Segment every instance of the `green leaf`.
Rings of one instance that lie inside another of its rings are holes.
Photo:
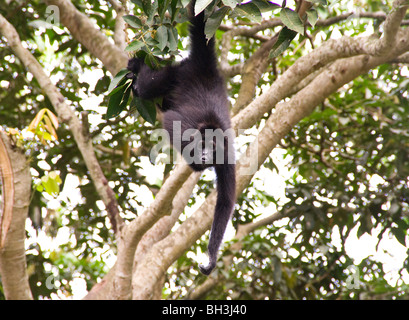
[[[278,5],[269,1],[261,0],[252,0],[252,4],[253,3],[259,8],[261,12],[267,12],[271,11],[275,9],[281,8],[282,7]]]
[[[145,44],[146,43],[137,40],[133,40],[125,49],[125,51],[139,51]]]
[[[157,47],[161,50],[162,50],[167,46],[168,40],[168,32],[166,27],[162,25],[157,30],[155,36],[155,40],[159,41]]]
[[[161,19],[162,20],[164,19],[166,11],[168,7],[171,3],[171,0],[158,0],[158,12]]]
[[[144,61],[146,65],[150,67],[152,69],[156,69],[161,66],[160,65],[160,64],[156,57],[152,54],[151,53],[147,54]]]
[[[178,36],[177,29],[173,27],[171,29],[167,29],[168,35],[168,42],[169,50],[172,51],[176,51],[178,47]]]
[[[122,101],[124,101],[128,99],[129,97],[129,93],[127,97],[126,96],[127,90],[129,90],[131,86],[131,83],[127,83],[123,85],[114,90],[116,91],[111,95],[108,103],[108,107],[107,112],[105,118],[108,119],[116,116],[122,112],[125,108],[126,107],[126,103]]]
[[[44,191],[44,188],[41,183],[39,183],[35,185],[37,191],[42,192]]]
[[[145,24],[149,26],[151,26],[154,24],[155,20],[154,18],[158,8],[158,1],[144,0],[142,0],[142,8],[147,17]]]
[[[125,68],[123,69],[122,69],[115,75],[113,79],[112,79],[107,91],[108,93],[110,92],[116,87],[122,83],[124,83],[126,80],[125,75],[130,72],[129,71],[129,70]]]
[[[98,80],[93,91],[91,92],[97,95],[103,94],[103,93],[107,92],[107,90],[111,81],[110,77],[106,75],[103,76],[103,77]]]
[[[234,12],[239,15],[248,18],[248,19],[257,23],[260,23],[262,18],[260,9],[254,4],[250,2],[245,4],[238,6],[234,9]]]
[[[121,81],[118,86],[113,89],[108,95],[109,96],[111,96],[115,94],[119,91],[123,91],[125,90],[124,87],[127,87],[131,81],[131,79],[124,79],[126,80],[122,83]]]
[[[181,17],[179,14],[184,7],[182,3],[182,7],[179,7],[179,0],[172,0],[171,7],[171,21],[172,23],[176,21],[179,22],[183,22],[178,19]],[[186,20],[187,22],[187,18],[186,16]]]
[[[233,9],[237,6],[238,2],[237,0],[224,0],[222,1],[224,5],[229,7]]]
[[[314,27],[318,19],[318,15],[317,11],[313,9],[314,10],[310,10],[306,12],[308,19],[309,23]]]
[[[295,37],[298,33],[292,30],[291,30],[286,27],[284,27],[280,32],[277,41],[273,47],[270,54],[270,58],[274,58],[276,57],[285,51],[289,46],[291,42]]]
[[[138,29],[142,27],[143,25],[140,19],[137,17],[133,15],[124,15],[123,17],[124,21],[130,25],[132,27]]]
[[[118,92],[109,98],[108,107],[105,117],[107,119],[117,116],[122,110],[119,107],[122,100],[123,92]]]
[[[303,23],[296,12],[288,8],[283,8],[280,13],[280,18],[286,27],[297,32],[301,34],[304,34],[304,27]]]
[[[221,8],[212,14],[208,19],[206,23],[205,29],[205,33],[208,39],[212,38],[216,31],[219,27],[222,21],[225,16],[230,10],[230,8],[225,6]]]
[[[406,234],[405,230],[398,228],[392,228],[391,231],[395,237],[402,245],[406,247]]]
[[[194,11],[195,15],[197,15],[201,13],[212,1],[213,0],[197,0],[195,4]]]
[[[59,184],[58,180],[53,178],[49,175],[48,175],[41,177],[41,183],[47,193],[53,196],[57,196],[58,195],[60,190],[59,188]]]
[[[138,7],[142,8],[142,0],[131,0],[131,2],[138,6]]]
[[[134,97],[131,103],[131,108],[136,105],[136,108],[139,113],[142,117],[144,119],[148,122],[154,125],[156,120],[156,107],[154,102],[149,100],[144,100],[138,97]]]
[[[126,89],[123,95],[122,100],[119,106],[119,108],[121,111],[125,109],[127,107],[129,100],[130,94],[132,90],[132,86],[130,84]]]
[[[52,171],[49,173],[49,177],[54,180],[59,184],[63,183],[62,182],[62,181],[59,175],[56,171]]]
[[[142,8],[145,14],[149,16],[148,17],[153,13],[153,9],[151,0],[142,0]]]

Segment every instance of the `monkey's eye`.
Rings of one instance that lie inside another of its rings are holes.
[[[206,141],[204,138],[201,142],[201,145],[202,149],[207,149],[213,151],[215,150],[216,146],[216,141],[213,139],[209,141]]]

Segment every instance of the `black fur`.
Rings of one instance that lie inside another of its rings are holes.
[[[176,135],[173,129],[173,121],[180,121],[182,134],[189,129],[197,129],[200,133],[201,140],[204,141],[206,129],[220,129],[225,132],[231,128],[227,96],[224,80],[218,72],[213,38],[207,41],[204,31],[204,12],[195,17],[192,13],[190,33],[191,46],[189,56],[179,64],[165,67],[159,70],[153,70],[144,64],[142,60],[134,58],[129,61],[128,68],[133,74],[133,93],[145,100],[163,96],[163,103],[161,107],[163,114],[163,126],[169,132],[172,142]],[[201,272],[207,275],[214,269],[217,259],[217,253],[223,238],[224,232],[233,212],[236,199],[235,190],[235,171],[233,142],[232,135],[222,139],[210,141],[213,146],[210,163],[201,161],[189,164],[194,171],[201,171],[210,166],[214,166],[217,177],[217,199],[214,217],[208,248],[209,262],[207,266],[199,266]],[[220,147],[223,151],[224,158],[222,163],[215,162],[216,152]],[[179,152],[183,153],[184,149],[192,141],[181,141]],[[203,150],[202,159],[207,158]]]

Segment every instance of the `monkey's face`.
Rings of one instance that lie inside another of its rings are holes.
[[[207,168],[215,165],[216,151],[216,145],[212,138],[209,142],[205,138],[205,137],[200,134],[198,139],[192,139],[189,146],[186,147],[185,150],[188,151],[188,158],[185,152],[185,159],[194,171],[201,171]]]
[[[199,132],[192,136],[189,143],[183,146],[183,150],[182,154],[187,162],[193,170],[197,171],[201,171],[205,169],[219,164],[224,164],[226,160],[225,154],[226,156],[227,141],[224,136],[219,137],[216,135],[198,131]]]

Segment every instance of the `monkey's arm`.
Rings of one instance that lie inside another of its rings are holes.
[[[168,66],[158,70],[153,70],[146,65],[141,59],[137,58],[131,58],[128,63],[128,70],[133,73],[133,91],[135,95],[144,99],[151,99],[164,96],[168,94],[172,88],[175,83],[177,67],[172,66]]]

